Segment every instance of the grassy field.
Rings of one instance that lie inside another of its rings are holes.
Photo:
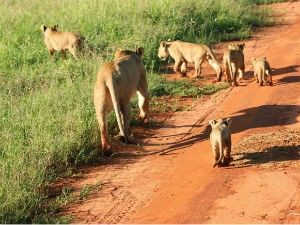
[[[47,203],[47,192],[45,188],[49,182],[65,173],[71,168],[88,162],[99,156],[99,151],[93,147],[100,144],[98,127],[93,108],[93,88],[98,68],[105,62],[111,60],[113,52],[119,48],[133,49],[137,46],[142,46],[146,49],[145,64],[147,69],[149,86],[152,97],[171,94],[175,95],[196,97],[206,93],[213,92],[226,86],[217,87],[213,85],[201,89],[186,82],[168,82],[157,74],[162,64],[157,57],[157,49],[161,40],[170,38],[192,42],[210,44],[225,40],[236,40],[248,38],[251,33],[251,26],[270,25],[268,10],[254,8],[254,1],[237,0],[139,0],[40,0],[1,0],[0,5],[0,171],[0,223],[57,222],[45,219],[50,209]],[[51,60],[44,44],[40,24],[50,25],[59,24],[59,29],[76,32],[85,36],[91,56],[75,61],[69,54],[66,60],[62,60],[58,54]],[[115,122],[113,113],[110,119],[113,128]],[[43,219],[38,215],[47,213]]]

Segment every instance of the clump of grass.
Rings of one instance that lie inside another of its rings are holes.
[[[149,75],[150,91],[153,96],[167,94],[197,97],[204,92],[210,92],[215,87],[208,87],[202,90],[187,83],[170,84],[163,80],[158,82],[165,84],[157,87],[152,81],[155,72],[160,70],[161,63],[157,56],[157,50],[160,40],[170,38],[199,43],[211,44],[222,40],[246,38],[250,35],[250,26],[255,25],[263,25],[268,23],[265,12],[255,8],[251,1],[217,0],[205,0],[201,1],[191,0],[142,1],[132,0],[99,0],[91,1],[53,0],[47,1],[22,0],[6,1],[1,2],[0,13],[0,131],[1,135],[0,148],[0,223],[25,223],[47,221],[39,215],[46,212],[47,196],[43,187],[69,168],[88,162],[98,155],[99,136],[98,125],[94,115],[93,100],[93,91],[97,70],[102,63],[112,59],[114,51],[119,48],[133,49],[137,46],[143,46],[147,52],[144,61]],[[67,60],[63,61],[58,54],[51,60],[42,39],[40,24],[50,25],[59,24],[59,29],[79,33],[86,37],[86,47],[91,51],[91,56],[75,61],[68,53]],[[114,129],[114,123],[110,123],[110,129]],[[111,114],[110,121],[114,120]]]
[[[281,129],[270,133],[260,134],[254,134],[244,138],[241,142],[234,146],[232,151],[234,159],[234,163],[236,167],[245,166],[253,166],[265,168],[278,168],[295,166],[295,167],[299,166],[300,162],[300,129]]]
[[[218,91],[219,90],[224,89],[229,87],[229,85],[227,82],[223,82],[219,84],[215,85],[211,84],[205,84],[202,88],[197,85],[194,84],[190,81],[183,80],[175,81],[166,81],[166,79],[161,79],[160,82],[150,82],[151,94],[153,96],[157,96],[155,97],[166,95],[175,95],[185,97],[192,97],[196,98],[201,96],[204,95],[212,94]]]
[[[270,4],[277,3],[286,2],[289,0],[253,0],[251,1],[258,5]]]

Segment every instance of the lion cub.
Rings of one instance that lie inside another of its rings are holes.
[[[233,43],[229,45],[228,46],[228,50],[224,53],[223,58],[223,62],[224,70],[226,78],[225,78],[227,82],[232,82],[232,86],[238,86],[236,79],[237,77],[238,71],[239,73],[239,79],[243,78],[245,69],[244,59],[244,55],[243,51],[245,46],[245,44],[237,44]]]
[[[230,157],[231,147],[231,133],[229,129],[229,127],[231,123],[231,118],[226,118],[228,119],[210,120],[209,123],[211,125],[212,129],[210,136],[210,140],[215,159],[215,163],[214,163],[213,167],[225,165],[224,166],[230,165],[229,164],[232,159],[232,157]],[[225,153],[224,152],[224,148],[225,150],[226,148]]]
[[[72,55],[73,55],[75,59],[78,59],[78,53],[82,50],[84,38],[78,34],[69,32],[58,31],[58,25],[52,26],[54,27],[47,27],[43,25],[41,25],[41,29],[44,35],[44,41],[49,52],[52,57],[54,55],[54,51],[60,51],[62,54],[62,58],[65,59],[66,57],[66,51],[69,50]]]
[[[256,79],[257,83],[259,83],[259,86],[266,85],[273,85],[271,73],[271,68],[267,60],[266,61],[266,57],[261,57],[263,58],[251,58],[251,61],[253,65],[254,69],[254,75]]]

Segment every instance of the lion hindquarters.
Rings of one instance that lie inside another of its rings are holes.
[[[253,65],[254,75],[256,79],[260,86],[265,85],[273,85],[271,73],[271,69],[269,64],[266,59],[266,57],[263,57],[259,58],[251,58],[251,61]]]
[[[210,136],[210,140],[215,160],[213,167],[220,166],[229,165],[229,164],[232,159],[230,156],[231,148],[231,134],[229,128],[231,121],[230,117],[226,119],[212,120],[209,121],[210,126],[211,124],[212,130]]]

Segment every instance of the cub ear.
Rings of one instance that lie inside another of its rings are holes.
[[[58,24],[56,24],[55,26],[54,24],[54,29],[57,30],[58,30]]]
[[[263,59],[266,60],[266,56],[263,56]]]
[[[228,128],[231,124],[232,120],[231,118],[227,118],[226,120],[228,124]]]
[[[46,26],[42,25],[41,24],[40,29],[43,31],[41,32],[46,32],[44,31],[48,28]]]
[[[217,122],[216,120],[209,120],[209,124],[213,127]]]
[[[251,59],[252,64],[253,63],[254,63],[256,59],[253,57]]]
[[[143,57],[145,53],[145,51],[143,47],[138,47],[136,50],[136,52],[139,56],[140,54],[140,57]]]

